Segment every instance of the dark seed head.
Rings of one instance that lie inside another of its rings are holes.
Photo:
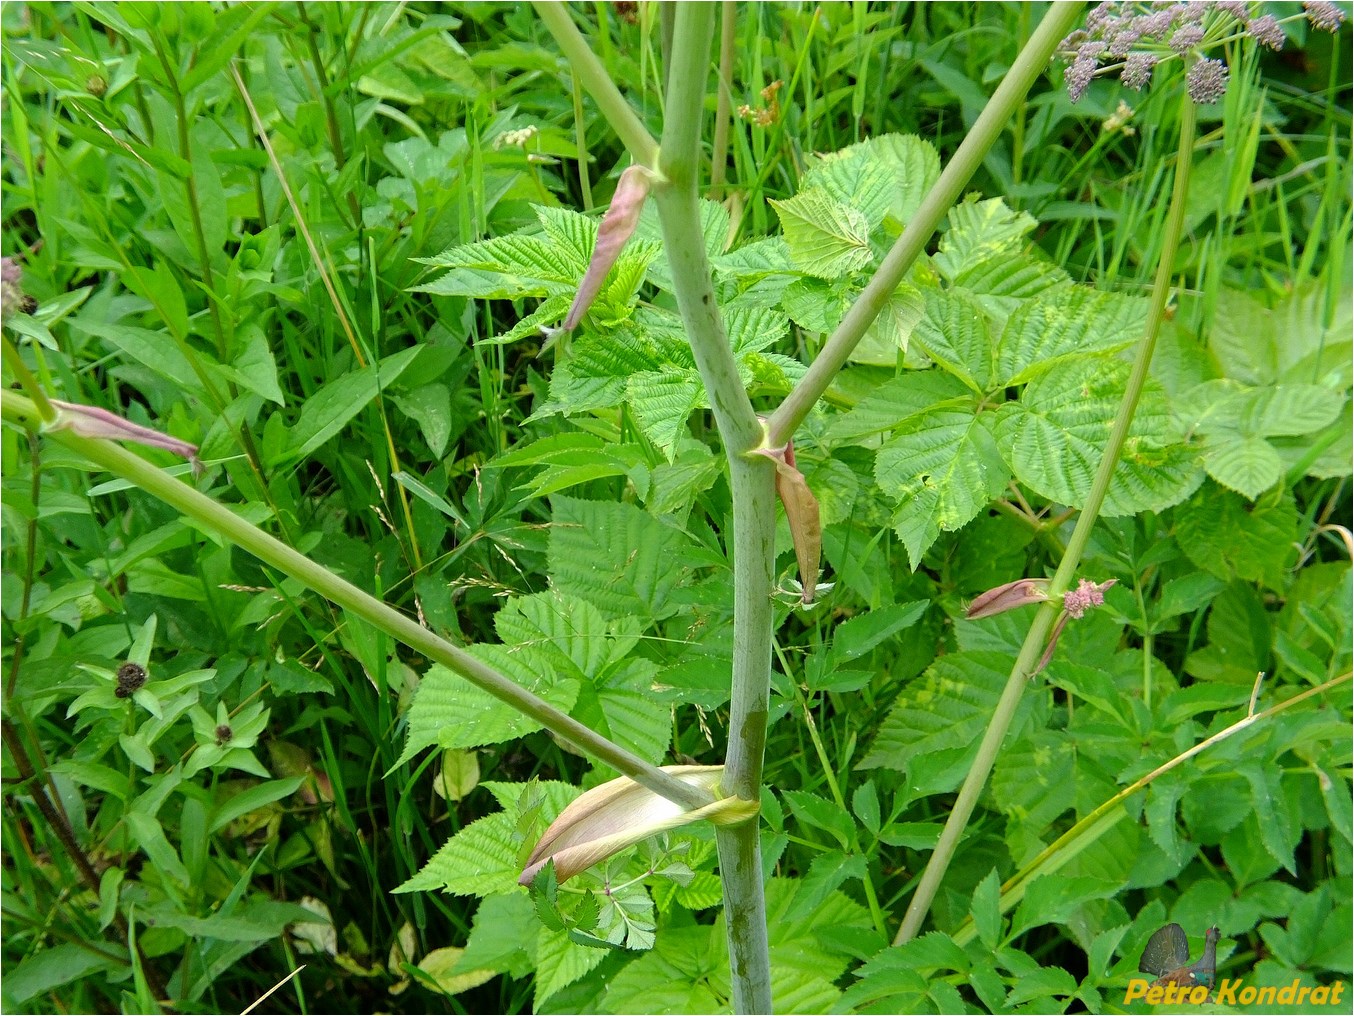
[[[144,667],[137,663],[129,661],[121,665],[117,672],[117,681],[115,689],[115,696],[119,698],[129,698],[146,683],[147,675]]]
[[[233,731],[229,724],[220,724],[215,729],[215,735],[218,746],[223,746],[233,738]]]

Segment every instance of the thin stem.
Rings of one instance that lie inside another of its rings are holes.
[[[231,542],[433,661],[446,666],[490,694],[540,723],[543,727],[663,797],[687,808],[700,808],[713,802],[711,795],[678,780],[588,728],[488,666],[234,514],[225,507],[110,441],[78,437],[67,430],[46,435],[97,465],[135,484],[201,525],[225,536]],[[4,419],[27,428],[36,422],[36,408],[28,398],[9,391],[1,407]]]
[[[724,792],[751,801],[759,801],[768,714],[773,613],[775,512],[774,465],[767,457],[746,454],[763,442],[764,431],[744,388],[715,300],[701,232],[697,186],[701,122],[715,9],[710,4],[684,4],[676,9],[666,103],[665,127],[659,165],[668,182],[656,188],[655,195],[679,309],[729,462],[734,531],[727,543],[733,559],[735,648],[733,661],[728,747],[722,784]],[[750,821],[716,830],[724,897],[734,1011],[740,1014],[771,1012],[770,970],[758,821]]]
[[[1050,601],[1040,607],[1003,691],[973,763],[910,904],[894,944],[902,944],[916,937],[993,765],[1036,660],[1043,651],[1050,627],[1061,608],[1062,594],[1068,589],[1093,529],[1116,466],[1145,382],[1170,289],[1171,268],[1181,240],[1195,129],[1195,106],[1187,96],[1183,97],[1174,188],[1164,230],[1161,256],[1152,294],[1145,334],[1140,341],[1125,392],[1089,495],[1049,589]]]
[[[767,441],[773,446],[783,445],[795,432],[840,371],[862,336],[880,313],[990,149],[1003,132],[1033,83],[1044,71],[1060,40],[1067,34],[1084,4],[1078,2],[1055,2],[1016,59],[940,177],[871,279],[805,374],[771,418]]]
[[[573,23],[567,5],[549,0],[535,0],[533,6],[569,62],[573,73],[597,104],[600,111],[638,164],[651,168],[655,167],[658,160],[658,146]]]
[[[1001,891],[1000,910],[1006,912],[1018,904],[1026,888],[1035,878],[1058,870],[1065,861],[1057,859],[1064,854],[1069,859],[1127,815],[1120,805],[1130,797],[1150,785],[1154,780],[1219,743],[1314,696],[1321,694],[1351,680],[1351,673],[1346,673],[1304,691],[1260,713],[1256,713],[1254,692],[1246,716],[1167,761],[1120,791],[1082,818],[1004,884]],[[955,941],[963,947],[976,933],[970,920],[955,932]]]
[[[735,51],[736,7],[735,0],[721,0],[720,51],[717,106],[713,140],[710,185],[712,193],[718,193],[723,186],[726,174],[729,137],[731,126],[731,94],[733,67]]]

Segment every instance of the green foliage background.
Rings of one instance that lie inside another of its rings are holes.
[[[1244,716],[1260,670],[1262,710],[1350,672],[1350,134],[1348,29],[1334,39],[1292,23],[1284,55],[1234,44],[1229,98],[1205,111],[1173,315],[1082,573],[1114,585],[1103,608],[1070,625],[1026,698],[921,939],[887,948],[1025,633],[1021,614],[965,622],[964,603],[997,584],[1052,570],[1105,445],[1155,265],[1175,131],[1170,73],[1141,96],[1104,79],[1074,106],[1053,80],[1037,88],[961,204],[795,441],[798,462],[822,506],[828,592],[802,610],[788,529],[782,528],[773,706],[763,818],[775,994],[780,1011],[1118,1011],[1146,940],[1164,922],[1222,930],[1219,972],[1259,983],[1327,983],[1351,971],[1350,692],[1347,682],[1223,741],[1130,799],[1116,821],[1055,852],[1056,870],[1003,897],[1000,886],[1119,789]],[[650,761],[722,761],[731,645],[729,494],[651,210],[579,330],[545,349],[539,327],[564,316],[624,155],[529,10],[521,6],[5,4],[3,253],[20,256],[35,310],[5,323],[54,397],[103,406],[201,445],[205,491]],[[148,1011],[158,996],[182,1011],[240,1011],[303,962],[307,968],[270,1001],[289,1011],[721,1011],[730,991],[711,834],[671,834],[533,899],[516,881],[537,834],[580,789],[611,778],[499,703],[117,481],[93,483],[61,449],[3,430],[5,717],[4,1005],[12,1011]],[[1041,11],[1037,5],[745,6],[738,21],[733,101],[769,114],[733,119],[727,184],[703,204],[704,241],[744,382],[767,409],[789,390],[908,219]],[[597,5],[573,14],[650,128],[662,125],[657,9]],[[131,699],[113,693],[124,660],[146,663],[151,680]],[[96,892],[35,795],[59,802]],[[1104,123],[1123,100],[1134,133]]]

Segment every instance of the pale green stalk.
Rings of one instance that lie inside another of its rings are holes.
[[[692,3],[677,8],[659,169],[668,180],[654,191],[679,309],[729,461],[733,508],[734,646],[728,743],[723,792],[751,801],[759,801],[768,711],[773,610],[775,510],[774,465],[767,457],[747,454],[763,443],[763,429],[743,386],[715,299],[702,233],[697,189],[701,120],[716,5]],[[737,1013],[771,1012],[770,972],[758,822],[753,821],[716,829],[730,958],[733,1005]]]
[[[789,440],[848,360],[849,356],[899,285],[996,140],[1007,127],[1032,84],[1044,72],[1060,40],[1067,35],[1084,4],[1077,2],[1060,2],[1052,6],[999,85],[941,175],[876,272],[802,378],[773,415],[768,428],[768,443],[777,447]]]
[[[714,797],[665,773],[588,728],[477,659],[242,519],[224,506],[109,440],[84,438],[63,429],[45,435],[165,502],[206,529],[219,533],[238,546],[435,662],[441,663],[490,694],[528,716],[581,751],[604,762],[654,792],[689,809],[711,804]],[[3,419],[31,428],[40,422],[35,402],[14,392],[4,392]]]
[[[975,758],[913,897],[894,943],[902,944],[916,937],[994,763],[1027,682],[1046,645],[1047,636],[1060,609],[1062,594],[1068,589],[1095,524],[1134,415],[1147,375],[1170,289],[1172,264],[1182,236],[1186,197],[1194,138],[1195,106],[1187,96],[1183,99],[1175,178],[1144,337],[1139,345],[1126,388],[1091,490],[1049,589],[1050,601],[1041,606],[1022,647]]]
[[[638,164],[653,169],[658,161],[658,146],[573,23],[567,5],[549,0],[538,0],[532,5],[568,60],[573,73],[597,104],[602,114]]]

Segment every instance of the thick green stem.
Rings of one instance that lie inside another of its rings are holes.
[[[765,457],[746,454],[763,443],[764,430],[744,389],[715,299],[701,231],[697,185],[701,121],[716,6],[708,4],[683,4],[677,9],[668,81],[665,128],[659,163],[667,182],[656,187],[655,194],[678,305],[728,458],[733,509],[733,534],[728,543],[733,556],[735,641],[724,792],[751,801],[759,801],[768,712],[773,605],[775,511],[774,464]],[[758,822],[752,821],[717,830],[730,959],[733,1006],[737,1013],[771,1012],[770,972]]]
[[[1084,4],[1078,2],[1054,3],[1016,59],[940,177],[871,279],[805,374],[771,418],[767,441],[774,447],[787,442],[840,371],[866,331],[880,313],[990,149],[1009,124],[1032,84],[1044,71],[1060,40],[1067,34]]]
[[[658,146],[573,23],[567,5],[551,0],[537,0],[533,6],[569,62],[573,73],[597,104],[601,112],[638,164],[652,169],[657,162]]]
[[[1147,375],[1170,289],[1171,270],[1183,230],[1184,212],[1194,138],[1195,106],[1187,96],[1183,99],[1174,185],[1144,336],[1138,347],[1128,383],[1087,501],[1049,588],[1050,601],[1040,608],[1019,654],[972,765],[912,899],[894,944],[906,943],[917,934],[988,777],[1035,663],[1042,653],[1063,594],[1068,589],[1095,524],[1129,430]]]
[[[601,760],[657,794],[691,809],[712,803],[713,797],[667,774],[586,727],[490,667],[237,516],[229,509],[110,441],[80,437],[68,431],[54,431],[47,436],[155,496],[205,528],[220,533],[236,545],[435,662],[441,663],[498,699],[514,707],[583,752]],[[35,403],[16,393],[6,391],[2,408],[4,420],[30,428],[39,423]]]

